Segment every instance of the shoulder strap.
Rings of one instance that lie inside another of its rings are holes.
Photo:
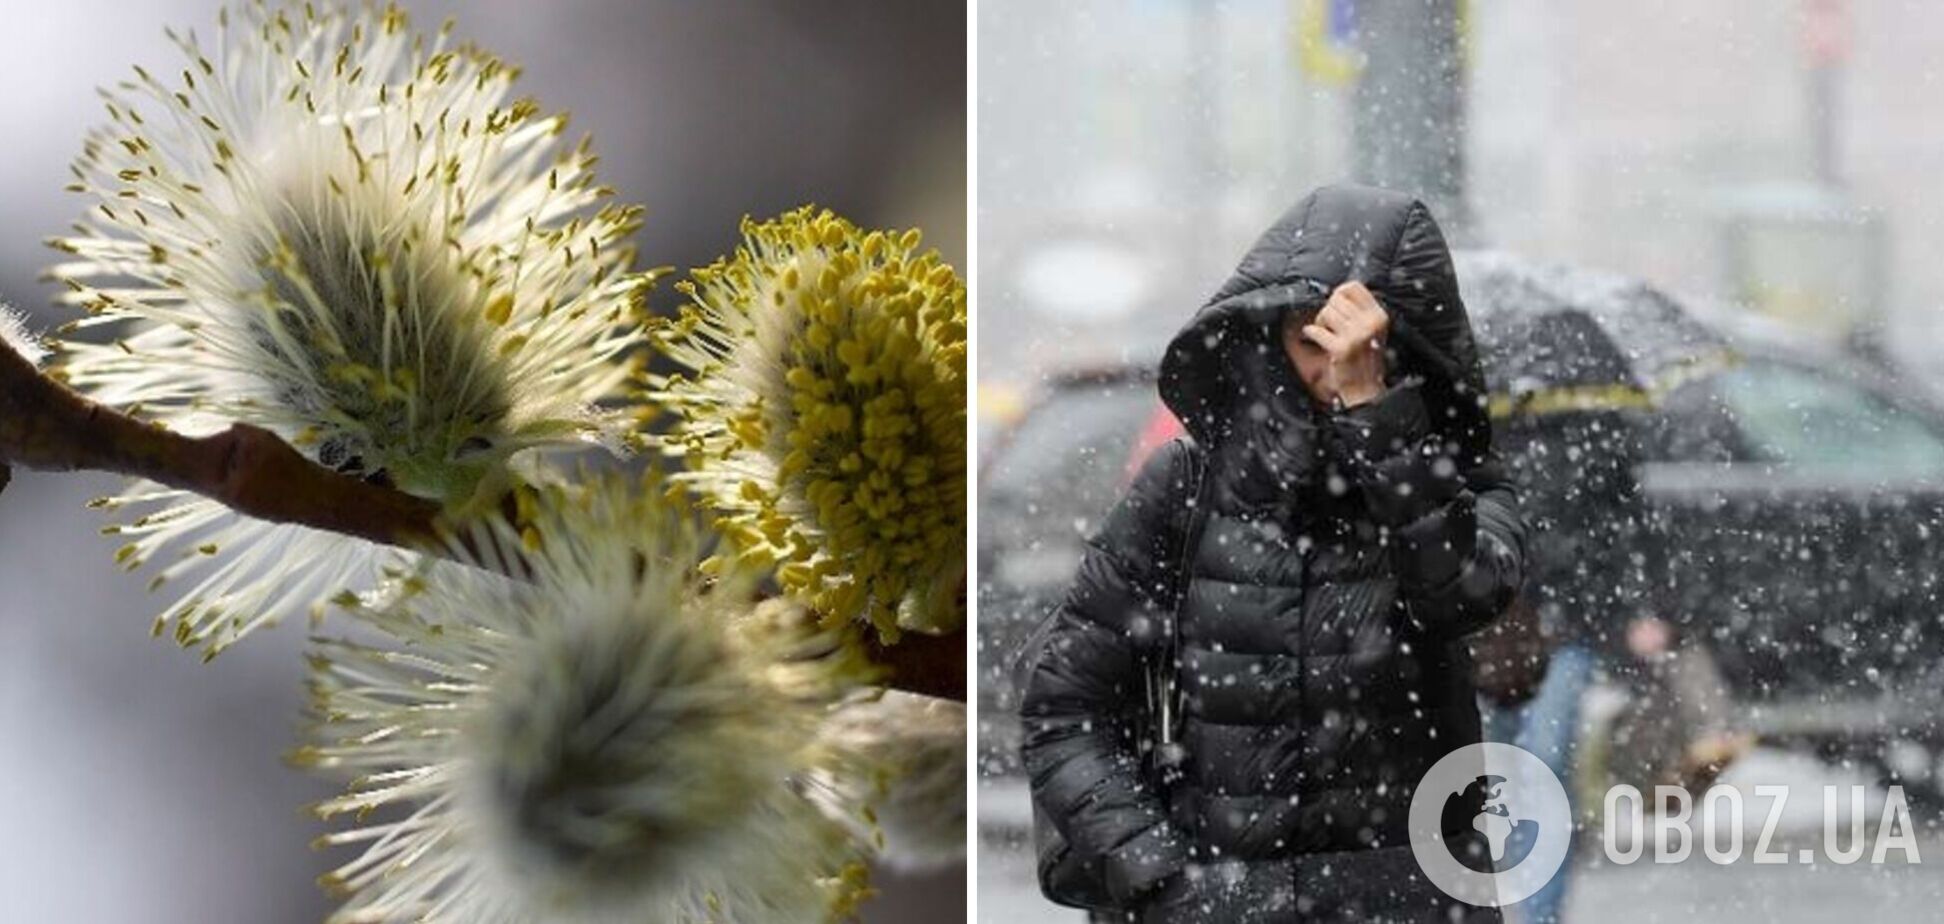
[[[1177,743],[1180,706],[1179,664],[1181,623],[1192,578],[1192,565],[1205,520],[1205,486],[1207,464],[1203,449],[1191,439],[1184,438],[1188,452],[1187,484],[1190,490],[1186,521],[1182,534],[1174,581],[1173,607],[1166,629],[1166,640],[1161,657],[1153,670],[1159,690],[1159,742],[1165,746]]]
[[[1203,522],[1205,485],[1207,461],[1201,447],[1191,439],[1183,437],[1187,452],[1187,469],[1185,482],[1188,488],[1188,496],[1177,558],[1177,566],[1174,576],[1174,611],[1177,618],[1182,610],[1182,605],[1190,580],[1194,554]]]

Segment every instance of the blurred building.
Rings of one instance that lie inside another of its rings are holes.
[[[1944,189],[1928,175],[1944,155],[1944,122],[1932,117],[1941,74],[1923,46],[1944,24],[1944,7],[1908,0],[1725,0],[1717,3],[1502,0],[1456,4],[1445,0],[1087,0],[1051,6],[1016,0],[987,0],[980,12],[981,326],[982,375],[1030,384],[1044,369],[1129,353],[1145,357],[1213,289],[1259,230],[1314,185],[1369,173],[1358,158],[1352,103],[1369,44],[1389,40],[1364,28],[1401,5],[1455,18],[1462,65],[1462,181],[1469,220],[1460,240],[1642,276],[1677,291],[1728,298],[1802,324],[1805,338],[1848,338],[1853,326],[1919,361],[1944,335],[1944,265],[1930,256],[1944,246]]]
[[[1925,37],[1944,27],[1944,8],[1924,3],[1817,0],[1781,4],[1736,0],[1718,3],[1477,3],[1477,41],[1470,101],[1473,200],[1479,204],[1482,236],[1496,244],[1552,258],[1596,264],[1649,278],[1675,289],[1720,295],[1805,325],[1805,336],[1836,334],[1818,314],[1850,315],[1901,345],[1938,342],[1944,320],[1944,271],[1931,256],[1944,246],[1944,189],[1927,177],[1944,152],[1944,123],[1930,116],[1941,75],[1921,50]]]

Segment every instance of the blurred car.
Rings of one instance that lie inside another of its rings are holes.
[[[1699,317],[1731,344],[1737,361],[1703,371],[1660,395],[1656,408],[1636,416],[1644,456],[1638,475],[1656,527],[1638,553],[1652,561],[1658,588],[1644,605],[1714,654],[1735,713],[1732,723],[1773,742],[1815,745],[1830,755],[1857,759],[1917,787],[1943,778],[1937,717],[1944,702],[1944,611],[1939,607],[1940,558],[1944,558],[1944,414],[1884,365],[1791,344],[1787,333],[1716,311]],[[979,551],[981,761],[988,775],[1017,771],[1016,692],[1010,663],[1021,642],[1058,602],[1081,559],[1085,537],[1119,495],[1144,451],[1165,434],[1150,363],[1087,370],[1050,379],[983,459]]]
[[[1856,758],[1935,792],[1939,780],[1940,708],[1944,703],[1944,628],[1938,563],[1944,551],[1944,414],[1889,363],[1802,348],[1771,327],[1715,316],[1715,327],[1728,329],[1742,361],[1668,392],[1645,430],[1641,482],[1655,515],[1664,580],[1659,599],[1667,617],[1709,646],[1737,708],[1736,725],[1774,742],[1815,744],[1831,756]]]
[[[1057,605],[1083,557],[1085,539],[1131,479],[1135,448],[1149,422],[1167,412],[1157,396],[1151,363],[1080,370],[1052,377],[996,439],[982,441],[978,546],[978,678],[981,773],[992,775],[1018,771],[1017,692],[1011,670],[1014,655],[1035,626]]]

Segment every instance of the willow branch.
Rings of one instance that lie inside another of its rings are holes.
[[[872,644],[872,660],[890,668],[889,686],[906,691],[963,702],[967,694],[966,634],[962,629],[945,635],[929,635],[906,631],[895,645]]]
[[[6,487],[9,466],[55,472],[94,470],[132,476],[199,494],[259,520],[301,525],[399,547],[442,551],[440,504],[331,470],[310,461],[270,431],[242,423],[206,437],[189,437],[91,401],[45,375],[5,341],[0,341],[0,488]],[[942,637],[906,633],[899,645],[875,648],[874,657],[891,670],[891,687],[956,700],[965,699],[964,635],[962,631]]]
[[[97,470],[138,477],[200,494],[259,520],[298,524],[396,546],[421,546],[433,540],[441,507],[437,503],[366,482],[314,464],[268,430],[240,423],[210,436],[189,437],[93,402],[47,377],[9,345],[0,351],[0,463],[42,471]]]

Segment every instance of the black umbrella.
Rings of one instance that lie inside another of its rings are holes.
[[[1725,342],[1660,291],[1632,279],[1536,262],[1493,251],[1458,254],[1461,287],[1483,355],[1493,418],[1589,410],[1642,410],[1654,407],[1663,394],[1685,382],[1735,362]]]
[[[1490,407],[1502,459],[1521,484],[1525,514],[1543,540],[1534,543],[1529,560],[1528,613],[1550,626],[1552,634],[1602,648],[1616,646],[1623,623],[1651,607],[1647,575],[1656,569],[1641,562],[1656,548],[1636,480],[1646,422],[1667,392],[1736,361],[1724,340],[1661,292],[1636,280],[1535,262],[1500,253],[1464,253],[1457,260],[1461,287],[1485,365]],[[1533,631],[1508,620],[1500,638],[1477,653],[1480,664],[1501,666],[1514,682],[1521,678],[1520,640]]]

